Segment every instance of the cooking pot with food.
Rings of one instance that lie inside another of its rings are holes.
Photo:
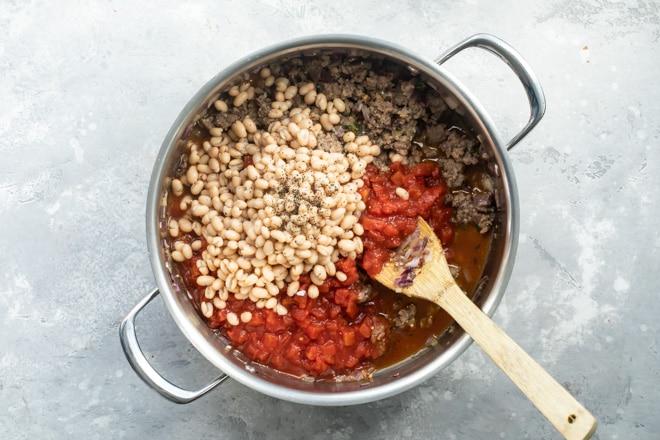
[[[439,309],[397,296],[371,280],[390,253],[408,233],[417,216],[426,218],[442,241],[459,284],[485,313],[491,316],[501,299],[512,270],[518,238],[518,201],[515,181],[507,152],[539,122],[545,110],[545,98],[535,75],[517,52],[496,37],[480,33],[460,43],[433,62],[391,43],[361,36],[323,35],[294,40],[269,47],[231,65],[206,84],[187,104],[169,131],[157,157],[148,193],[147,230],[150,258],[157,286],[131,310],[120,326],[120,339],[129,364],[150,387],[174,402],[187,403],[205,394],[229,377],[265,394],[294,402],[317,405],[352,405],[387,398],[417,385],[451,363],[468,347],[472,340]],[[509,65],[523,84],[530,104],[530,118],[520,132],[505,143],[479,102],[441,66],[447,59],[470,47],[486,49]],[[137,343],[134,318],[159,293],[182,333],[222,374],[201,390],[189,391],[170,383],[150,365]]]

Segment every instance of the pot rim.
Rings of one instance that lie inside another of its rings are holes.
[[[509,215],[504,217],[500,230],[505,239],[503,256],[489,294],[481,305],[483,311],[491,317],[500,302],[512,271],[518,241],[519,217],[517,189],[510,161],[501,138],[489,116],[472,94],[441,66],[394,43],[366,36],[346,34],[322,34],[288,40],[265,47],[229,65],[207,82],[188,102],[176,119],[165,138],[155,161],[148,192],[146,216],[147,241],[151,265],[155,280],[170,313],[181,331],[203,356],[223,372],[244,385],[270,396],[298,403],[328,406],[337,406],[364,403],[390,397],[418,385],[450,364],[470,346],[472,340],[465,332],[440,356],[412,372],[379,385],[344,391],[318,392],[284,386],[265,379],[230,359],[209,340],[210,331],[204,332],[192,322],[201,318],[193,311],[183,309],[177,300],[167,267],[168,263],[163,251],[161,234],[163,227],[161,220],[164,182],[167,176],[168,158],[186,132],[191,122],[204,112],[223,87],[240,72],[254,68],[266,60],[309,49],[350,48],[379,53],[403,62],[429,75],[453,94],[454,98],[459,100],[459,107],[468,110],[492,145],[492,159],[499,167]]]

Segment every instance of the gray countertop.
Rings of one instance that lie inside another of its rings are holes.
[[[231,381],[189,405],[174,405],[149,389],[130,368],[120,347],[117,329],[122,318],[155,284],[148,258],[145,235],[145,204],[152,166],[163,138],[184,104],[216,72],[244,55],[280,40],[319,33],[357,33],[389,40],[430,59],[471,34],[489,32],[513,45],[531,64],[545,90],[549,108],[539,126],[510,152],[521,199],[520,241],[515,269],[494,320],[578,398],[599,419],[598,439],[655,439],[660,435],[659,283],[658,189],[660,185],[660,87],[660,7],[656,1],[578,1],[500,2],[411,0],[398,2],[335,0],[327,3],[277,0],[240,1],[76,2],[1,2],[0,7],[0,227],[0,343],[0,438],[61,438],[396,439],[559,439],[559,434],[474,344],[456,362],[419,386],[387,400],[350,407],[314,407],[278,401]],[[445,66],[481,100],[506,139],[516,132],[529,115],[522,87],[502,63],[483,51],[469,50]],[[159,298],[138,317],[140,341],[151,362],[169,379],[186,387],[201,387],[218,374],[179,331]]]

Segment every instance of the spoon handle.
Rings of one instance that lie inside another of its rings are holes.
[[[583,406],[502,330],[455,285],[446,290],[438,299],[438,304],[442,306],[473,339],[502,371],[506,374],[567,440],[589,439],[596,429],[597,423],[593,415]]]

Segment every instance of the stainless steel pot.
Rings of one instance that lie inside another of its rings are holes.
[[[208,327],[194,308],[184,287],[173,273],[171,264],[164,250],[167,231],[163,206],[171,176],[180,159],[183,146],[193,124],[215,100],[237,77],[290,54],[353,50],[386,57],[419,73],[426,82],[440,92],[451,107],[464,118],[475,134],[479,136],[493,163],[493,172],[499,204],[491,251],[475,301],[488,315],[492,314],[500,301],[511,273],[517,245],[519,216],[517,191],[512,169],[506,152],[522,139],[541,119],[545,110],[545,99],[540,85],[528,65],[516,51],[498,38],[485,34],[478,34],[461,42],[434,61],[427,60],[391,43],[362,36],[338,35],[323,35],[294,40],[266,48],[235,63],[221,72],[205,85],[188,103],[176,120],[166,137],[156,160],[149,189],[147,209],[147,236],[151,262],[157,286],[131,310],[120,326],[120,340],[129,363],[140,377],[151,387],[165,397],[177,403],[187,403],[200,397],[230,377],[249,387],[268,395],[294,402],[317,405],[346,405],[364,403],[392,396],[419,384],[451,363],[470,345],[471,339],[457,326],[441,335],[438,344],[396,365],[376,372],[371,379],[357,382],[306,382],[250,362],[225,340]],[[455,54],[472,47],[478,47],[493,53],[510,66],[524,86],[530,104],[530,117],[524,128],[507,143],[503,142],[489,116],[469,91],[440,66]],[[200,390],[189,391],[170,383],[151,366],[139,346],[135,330],[135,317],[159,292],[181,331],[206,359],[223,372],[216,380]]]

